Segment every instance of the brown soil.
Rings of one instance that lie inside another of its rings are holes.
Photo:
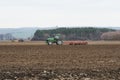
[[[119,80],[120,78],[120,45],[79,45],[75,46],[67,45],[63,45],[59,46],[55,45],[50,46],[44,45],[0,45],[0,80]]]

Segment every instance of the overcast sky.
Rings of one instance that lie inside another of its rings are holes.
[[[46,27],[65,26],[104,26],[106,27],[111,26],[120,27],[120,0],[0,0],[0,27],[39,27]]]

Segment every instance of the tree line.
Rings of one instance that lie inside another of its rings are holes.
[[[55,35],[56,34],[61,34],[62,39],[65,40],[101,40],[101,36],[102,34],[108,32],[115,31],[117,30],[105,28],[97,28],[89,27],[85,27],[83,28],[59,28],[55,29],[43,30],[36,30],[36,33],[35,31],[34,35],[32,39],[33,41],[40,40],[45,40],[49,37],[51,37]]]
[[[11,40],[15,38],[11,35],[13,34],[8,33],[6,34],[0,34],[0,40]]]
[[[120,31],[115,31],[113,32],[107,32],[102,34],[101,37],[102,40],[120,40]]]

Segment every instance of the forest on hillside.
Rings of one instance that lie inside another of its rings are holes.
[[[61,34],[61,38],[64,40],[101,40],[101,35],[104,33],[113,31],[112,32],[116,31],[117,30],[105,28],[96,28],[90,27],[86,27],[84,28],[59,28],[55,29],[43,30],[36,30],[36,32],[35,32],[33,37],[32,40],[35,41],[41,40],[45,40],[49,37],[51,37],[55,35],[56,34]]]

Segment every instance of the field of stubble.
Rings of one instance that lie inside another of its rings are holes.
[[[59,46],[55,45],[50,46],[44,45],[0,45],[0,80],[119,80],[120,78],[120,45],[80,45],[76,46],[64,45]]]

